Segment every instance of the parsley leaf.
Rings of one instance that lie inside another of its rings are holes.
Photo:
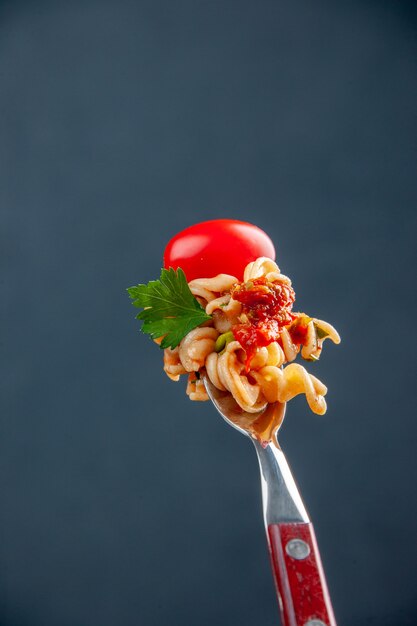
[[[143,322],[141,330],[155,339],[162,337],[160,348],[175,348],[185,336],[190,331],[211,318],[204,310],[190,291],[184,272],[180,267],[176,270],[170,268],[161,270],[160,279],[128,288],[129,295],[133,302],[133,306],[144,309],[135,317]]]

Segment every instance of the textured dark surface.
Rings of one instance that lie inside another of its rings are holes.
[[[250,443],[224,425],[209,404],[190,404],[181,385],[172,383],[161,371],[161,352],[139,331],[124,288],[158,276],[164,244],[177,230],[202,219],[225,216],[254,221],[275,240],[281,269],[294,279],[299,308],[334,323],[344,337],[341,347],[327,346],[322,362],[311,367],[329,386],[328,413],[323,418],[312,415],[301,397],[291,403],[281,439],[315,524],[340,626],[405,626],[417,623],[415,567],[417,557],[415,368],[417,351],[415,326],[416,200],[415,171],[417,72],[415,13],[412,2],[212,2],[137,2],[84,0],[79,2],[0,2],[0,185],[2,278],[1,341],[2,369],[0,615],[1,626],[275,626],[278,619],[262,524],[257,463]]]

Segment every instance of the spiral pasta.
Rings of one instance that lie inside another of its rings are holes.
[[[211,279],[195,279],[188,284],[192,293],[196,297],[205,309],[206,313],[213,316],[213,326],[221,333],[229,331],[234,324],[236,324],[242,308],[240,303],[232,298],[230,292],[231,288],[238,282],[236,277],[225,274],[221,274]]]
[[[262,394],[260,385],[255,382],[251,382],[249,377],[244,373],[244,365],[239,359],[238,351],[242,348],[237,341],[230,342],[222,355],[213,353],[207,358],[206,365],[207,374],[214,385],[221,390],[228,390],[242,409],[250,413],[256,413],[262,410],[266,407],[267,402]]]
[[[184,374],[188,374],[187,394],[191,400],[201,401],[208,399],[200,373],[206,374],[214,386],[221,391],[230,393],[241,408],[249,414],[257,414],[270,404],[277,403],[284,404],[299,394],[304,394],[310,408],[314,413],[323,414],[326,410],[326,386],[298,363],[292,363],[300,352],[303,359],[313,361],[319,358],[324,340],[328,339],[339,344],[340,338],[336,330],[328,323],[291,310],[294,297],[290,279],[281,273],[276,263],[265,257],[260,257],[246,266],[242,284],[233,276],[221,274],[213,278],[193,279],[189,284],[190,290],[211,317],[209,321],[189,332],[175,349],[164,349],[164,370],[171,379],[176,381]]]
[[[263,276],[268,280],[272,282],[280,282],[284,284],[291,285],[291,280],[286,276],[281,274],[279,268],[275,262],[266,257],[260,257],[247,265],[244,272],[244,282],[259,278]]]
[[[285,403],[300,393],[304,393],[308,403],[312,411],[317,414],[324,414],[326,411],[326,402],[324,397],[327,392],[326,386],[315,377],[308,373],[304,367],[298,364],[293,363],[282,369],[271,366],[266,366],[258,371],[254,371],[252,375],[258,383],[266,400],[270,403],[275,402]]]

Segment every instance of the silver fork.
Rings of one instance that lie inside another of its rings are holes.
[[[204,374],[203,379],[207,392],[215,407],[226,422],[241,433],[250,437],[256,449],[260,468],[264,517],[266,532],[280,611],[283,626],[336,626],[335,619],[313,528],[283,452],[279,446],[274,431],[278,429],[284,419],[285,405],[280,405],[273,408],[281,413],[275,413],[274,428],[267,429],[269,417],[264,425],[266,436],[261,442],[254,432],[252,424],[260,422],[272,408],[270,404],[265,411],[255,414],[246,413],[238,406],[229,393],[218,390]]]

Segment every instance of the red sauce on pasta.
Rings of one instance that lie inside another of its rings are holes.
[[[279,338],[279,326],[277,321],[273,319],[269,320],[257,320],[243,324],[236,324],[232,329],[235,339],[239,342],[246,353],[246,369],[249,370],[250,362],[254,355],[257,348],[266,346]]]
[[[306,340],[308,328],[308,324],[310,320],[306,315],[300,314],[293,322],[289,328],[287,329],[294,344],[298,345],[302,345],[306,343]]]
[[[243,312],[254,321],[269,318],[275,318],[281,327],[292,322],[293,316],[290,312],[295,300],[295,294],[293,288],[285,284],[269,282],[264,276],[235,286],[231,292],[233,299],[237,300],[243,304]]]
[[[290,286],[280,283],[269,282],[264,276],[235,286],[231,291],[233,299],[242,303],[242,313],[246,315],[248,322],[234,325],[232,329],[235,338],[242,346],[246,353],[246,369],[249,370],[250,362],[255,353],[257,348],[266,346],[279,339],[279,335],[282,328],[289,325],[297,317],[291,311],[295,298],[294,290]]]

